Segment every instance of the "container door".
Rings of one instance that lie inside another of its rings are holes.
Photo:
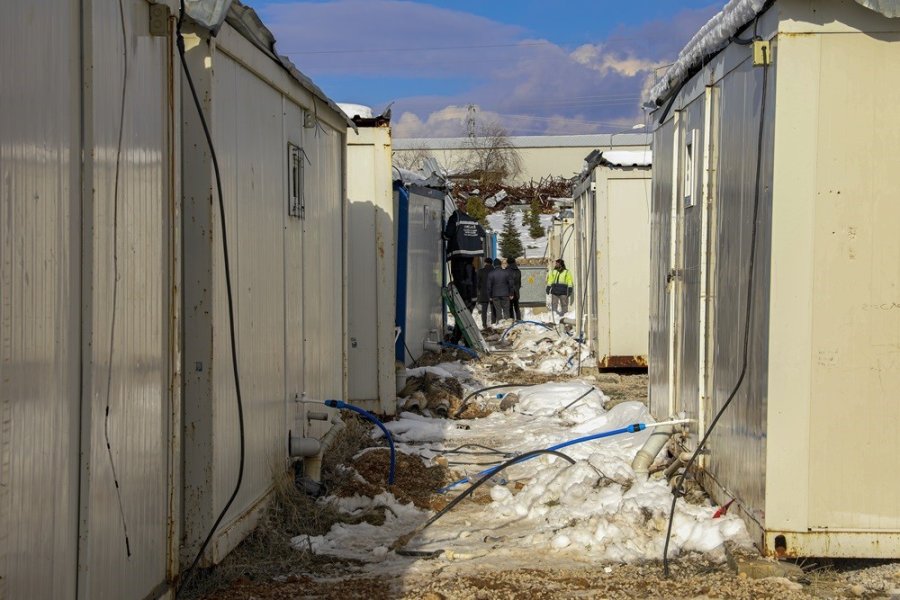
[[[699,421],[697,431],[701,436],[704,429],[702,399],[706,396],[708,271],[709,265],[709,212],[712,202],[713,171],[710,160],[713,151],[715,100],[714,88],[707,88],[707,92],[683,110],[679,116],[679,176],[675,183],[679,191],[674,199],[676,208],[673,212],[673,230],[675,236],[673,269],[670,273],[670,293],[674,295],[674,326],[672,332],[673,396],[675,412]]]

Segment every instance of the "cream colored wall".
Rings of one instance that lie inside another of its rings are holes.
[[[784,2],[789,18],[782,23],[775,54],[778,77],[774,181],[769,390],[766,526],[769,536],[789,531],[789,550],[814,555],[888,556],[900,549],[900,479],[893,475],[900,469],[900,238],[895,234],[900,218],[898,157],[900,153],[900,116],[892,101],[900,92],[900,22],[881,18],[858,5],[833,1],[818,8],[829,11],[826,26],[802,22],[803,2]],[[830,35],[809,35],[823,27]]]
[[[360,127],[357,131],[347,130],[347,193],[349,206],[348,273],[349,399],[362,408],[382,414],[394,414],[396,410],[396,392],[393,337],[394,333],[396,278],[396,250],[393,221],[394,217],[391,160],[391,135],[388,127]]]

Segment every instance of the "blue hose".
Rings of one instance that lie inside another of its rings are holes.
[[[460,345],[447,342],[442,342],[442,346],[446,348],[452,348],[463,352],[470,355],[477,360],[479,359],[478,353],[474,350],[465,346]]]
[[[339,400],[327,400],[323,403],[328,407],[352,411],[359,414],[379,427],[385,435],[388,441],[390,449],[390,463],[388,479],[388,484],[393,485],[395,477],[395,468],[396,464],[395,449],[393,439],[389,431],[379,419],[371,413],[358,407],[351,405]]]
[[[519,325],[524,324],[532,324],[540,326],[552,331],[553,327],[546,323],[535,321],[527,321],[523,320],[514,322],[511,326],[507,328],[501,336],[501,340],[505,339],[506,336],[510,330]]]
[[[547,448],[548,451],[556,451],[562,448],[597,439],[628,433],[635,433],[644,430],[647,426],[643,423],[636,423],[619,429],[593,434],[570,440]],[[470,477],[465,477],[446,486],[438,490],[438,493],[444,493],[456,486],[470,481]],[[482,477],[494,473],[498,467],[492,467],[476,474],[475,477]],[[521,462],[524,462],[531,459],[526,459]]]

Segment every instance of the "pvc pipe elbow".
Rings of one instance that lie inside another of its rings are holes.
[[[643,447],[638,452],[632,462],[632,467],[636,476],[645,479],[649,476],[649,470],[660,451],[664,448],[674,431],[674,425],[668,425],[655,428]]]

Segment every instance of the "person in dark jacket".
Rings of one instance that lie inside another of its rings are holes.
[[[521,309],[519,304],[521,285],[521,272],[518,267],[515,258],[507,258],[507,270],[510,274],[512,284],[511,313],[511,317],[515,320],[522,320]]]
[[[512,297],[512,283],[510,272],[501,268],[502,266],[500,259],[494,259],[493,264],[493,269],[488,277],[487,284],[488,295],[496,310],[496,319],[501,320],[510,318],[510,301]]]
[[[483,266],[477,271],[478,294],[477,298],[480,312],[481,313],[482,329],[488,328],[488,309],[491,314],[490,323],[496,322],[496,311],[491,303],[491,299],[488,293],[488,277],[493,269],[493,263],[491,259],[485,259]]]
[[[484,254],[484,247],[485,231],[479,222],[463,211],[458,209],[448,218],[442,237],[447,241],[446,254],[448,260],[459,257],[473,258]]]

